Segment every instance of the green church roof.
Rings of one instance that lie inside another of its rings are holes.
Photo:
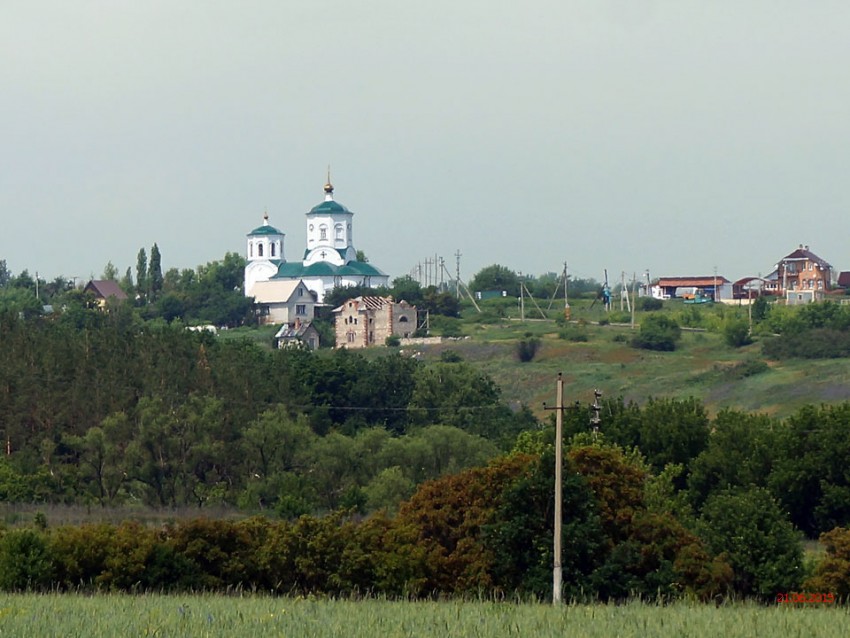
[[[274,278],[286,278],[328,276],[386,276],[384,273],[370,264],[363,262],[352,261],[342,266],[336,266],[328,262],[317,262],[306,267],[300,262],[289,262],[281,264]]]
[[[313,207],[308,214],[328,214],[335,213],[337,214],[342,213],[352,215],[354,214],[344,206],[333,200],[326,200]]]
[[[251,231],[247,236],[256,236],[279,235],[283,235],[284,233],[272,226],[268,225],[263,225]]]

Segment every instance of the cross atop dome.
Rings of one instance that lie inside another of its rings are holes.
[[[333,193],[334,189],[331,182],[330,173],[330,167],[328,166],[327,178],[327,182],[324,186],[325,197],[325,201],[333,201]]]

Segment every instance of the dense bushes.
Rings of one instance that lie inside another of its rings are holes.
[[[681,329],[675,321],[664,315],[649,315],[642,320],[639,333],[633,339],[632,343],[634,347],[652,350],[667,351],[675,351],[676,344],[681,336]]]
[[[765,356],[774,359],[800,358],[809,359],[841,358],[850,356],[850,332],[826,328],[817,328],[798,332],[785,333],[779,336],[766,340],[763,345],[763,352]]]
[[[237,521],[196,519],[152,529],[136,523],[6,531],[0,538],[0,588],[8,590],[37,589],[129,591],[231,590],[237,588],[284,593],[417,595],[454,594],[498,590],[550,596],[553,457],[550,449],[541,457],[519,454],[503,457],[488,465],[425,483],[393,519],[381,513],[360,522],[340,512],[322,518],[303,516],[291,522],[252,518]],[[615,447],[578,446],[567,454],[565,478],[564,574],[566,590],[577,596],[620,599],[632,595],[679,594],[690,591],[704,597],[724,590],[724,579],[710,576],[713,558],[704,544],[668,514],[650,512],[643,499],[645,470]]]

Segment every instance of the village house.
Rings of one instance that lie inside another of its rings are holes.
[[[90,280],[83,289],[83,293],[92,293],[94,296],[100,308],[105,308],[110,299],[119,301],[123,301],[128,298],[125,292],[122,290],[117,282],[112,280]]]
[[[333,310],[335,318],[336,347],[362,348],[378,344],[383,345],[388,337],[393,335],[403,338],[412,337],[417,327],[416,307],[404,301],[395,302],[392,297],[362,296],[350,300]]]
[[[300,348],[304,347],[314,350],[318,348],[320,342],[318,330],[313,326],[311,321],[302,321],[296,318],[293,324],[284,324],[275,335],[275,344],[278,349],[293,348]]]
[[[263,324],[282,324],[293,325],[296,320],[303,322],[312,320],[315,314],[315,307],[318,303],[316,293],[308,289],[303,280],[269,280],[254,283],[253,294],[259,313],[259,321]]]
[[[785,298],[787,304],[793,305],[803,304],[823,300],[826,294],[833,286],[831,265],[810,251],[809,247],[801,244],[796,250],[781,259],[772,273],[766,277],[768,284],[767,291]]]

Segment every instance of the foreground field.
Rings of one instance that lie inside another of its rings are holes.
[[[846,636],[850,627],[850,610],[842,606],[758,606],[746,604],[720,606],[681,603],[665,606],[631,603],[624,605],[567,605],[557,608],[544,604],[521,604],[482,602],[411,602],[315,600],[253,596],[86,596],[53,594],[0,596],[0,636],[122,636],[241,637],[285,636],[318,638],[336,636],[400,637],[405,636],[525,636],[634,637],[669,636]]]

